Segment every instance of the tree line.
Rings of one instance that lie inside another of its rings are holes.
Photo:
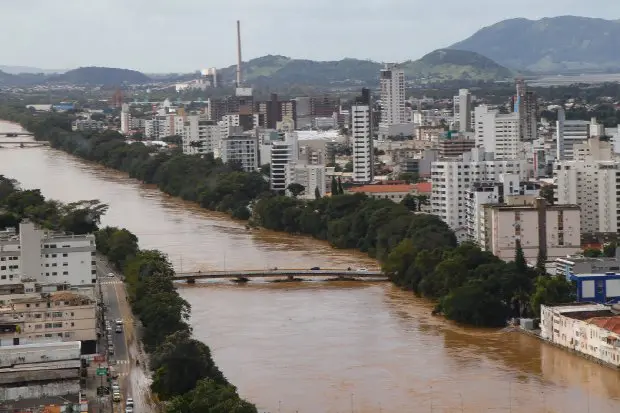
[[[111,263],[124,273],[130,302],[134,313],[140,320],[143,326],[142,341],[149,357],[153,380],[150,388],[161,400],[166,401],[166,413],[195,413],[200,412],[229,413],[258,413],[255,406],[239,397],[235,387],[230,384],[215,364],[208,346],[192,337],[192,330],[188,323],[190,312],[190,304],[180,297],[173,284],[175,272],[167,257],[158,250],[140,250],[137,237],[126,229],[107,227],[99,229],[100,219],[108,207],[96,200],[65,204],[44,198],[38,190],[22,190],[16,181],[0,175],[0,228],[17,227],[21,221],[27,219],[44,228],[61,231],[70,231],[76,234],[95,233],[97,250],[108,258]]]
[[[48,139],[54,147],[123,171],[148,183],[154,183],[165,192],[187,200],[199,202],[202,207],[228,212],[237,218],[250,219],[250,225],[296,234],[306,234],[328,242],[336,248],[355,248],[379,260],[384,270],[395,284],[438,302],[436,312],[456,321],[479,326],[500,326],[510,317],[537,315],[541,303],[557,303],[571,301],[574,296],[574,287],[564,279],[547,276],[541,268],[532,269],[525,265],[517,248],[514,263],[507,263],[471,244],[457,245],[454,232],[436,216],[417,212],[427,199],[407,197],[400,205],[385,199],[374,199],[363,194],[346,194],[340,182],[332,181],[332,196],[307,201],[273,194],[260,173],[245,173],[208,156],[160,152],[140,144],[128,145],[113,132],[86,136],[68,131],[62,126],[68,123],[67,117],[55,114],[37,117],[22,109],[12,109],[15,120],[34,133],[37,139]],[[0,118],[7,118],[7,108],[0,108]]]

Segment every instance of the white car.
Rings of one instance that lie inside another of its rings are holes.
[[[126,405],[125,409],[125,413],[133,413],[133,407]]]
[[[113,277],[116,275],[114,273],[110,272],[109,274],[108,272],[108,277]]]
[[[132,397],[127,397],[126,404],[125,402],[126,406],[126,407],[130,407],[132,408],[134,407],[134,403]]]
[[[366,268],[359,268],[358,267],[357,272],[368,272],[368,269]]]

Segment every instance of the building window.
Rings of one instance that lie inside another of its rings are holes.
[[[63,271],[63,275],[68,275],[68,271]]]
[[[53,323],[53,328],[62,328],[63,324],[61,323]]]
[[[63,313],[61,312],[53,312],[52,315],[55,318],[63,317]]]
[[[64,257],[68,257],[68,254],[67,253],[63,253],[62,256]]]
[[[52,328],[52,323],[46,323],[45,326],[46,329],[51,328]]]

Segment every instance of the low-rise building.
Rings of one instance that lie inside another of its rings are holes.
[[[612,366],[620,367],[620,317],[615,309],[599,304],[587,304],[571,304],[556,306],[549,306],[541,305],[541,337],[555,344],[575,351]]]
[[[399,204],[407,195],[422,196],[430,197],[431,189],[431,184],[427,182],[422,183],[412,184],[397,183],[399,184],[381,184],[365,185],[353,187],[348,190],[349,193],[363,193],[372,198],[383,199],[389,199]]]
[[[556,258],[555,263],[555,275],[562,276],[569,280],[572,275],[585,274],[603,274],[611,272],[620,272],[620,247],[616,249],[616,253],[614,257],[586,257],[580,254],[576,255],[569,255],[565,257]]]
[[[56,341],[81,341],[83,353],[94,353],[96,349],[97,331],[97,308],[96,301],[90,296],[70,291],[56,291],[48,293],[27,292],[23,294],[6,295],[0,296],[0,346],[27,344]],[[34,289],[26,287],[26,291]]]
[[[106,123],[102,121],[98,121],[90,119],[78,119],[72,122],[72,131],[98,132],[105,131],[108,127]]]
[[[594,302],[602,304],[616,303],[620,301],[620,274],[612,272],[602,274],[579,274],[571,275],[569,280],[575,282],[577,287],[577,302]]]

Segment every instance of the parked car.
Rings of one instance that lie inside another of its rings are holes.
[[[116,275],[114,273],[110,272],[109,274],[108,272],[108,277],[113,277]]]
[[[132,398],[133,397],[127,397],[126,404],[125,402],[126,406],[128,406],[132,408],[134,407],[134,402]]]
[[[114,346],[113,345],[109,345],[108,348],[108,350],[109,354],[113,355],[115,352]]]
[[[311,269],[312,271],[316,271],[320,270],[320,267],[312,267]]]
[[[116,391],[116,389],[113,393],[113,401],[116,402],[120,402],[121,400],[120,391]]]

